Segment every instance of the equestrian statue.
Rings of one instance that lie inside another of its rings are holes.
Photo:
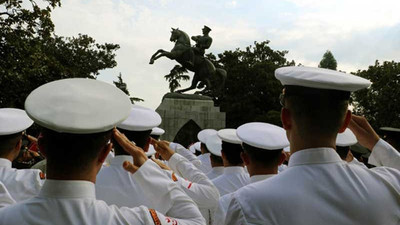
[[[154,54],[152,56],[149,63],[152,64],[159,58],[164,56],[172,60],[175,60],[188,70],[194,72],[192,82],[190,87],[175,91],[181,93],[198,88],[205,88],[204,89],[195,93],[209,96],[214,98],[220,98],[223,94],[227,74],[225,70],[220,68],[216,68],[211,61],[204,56],[205,52],[212,44],[212,38],[208,35],[211,29],[205,25],[202,30],[204,35],[192,36],[191,39],[197,43],[193,46],[191,46],[190,38],[186,33],[178,28],[172,28],[170,41],[176,43],[170,52],[160,49]]]

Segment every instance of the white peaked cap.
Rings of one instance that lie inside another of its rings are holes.
[[[195,153],[196,152],[195,145],[196,144],[192,144],[189,148],[190,152]]]
[[[227,142],[233,144],[240,144],[243,142],[237,137],[236,133],[236,129],[220,129],[217,134],[220,139],[225,142]]]
[[[198,140],[203,143],[205,144],[208,137],[217,133],[217,131],[213,129],[205,129],[201,131],[200,131],[197,136]]]
[[[165,130],[161,128],[158,127],[154,127],[152,130],[151,135],[158,135],[159,136],[164,134],[165,132]]]
[[[149,156],[147,157],[154,155],[156,152],[153,145],[150,144],[147,152],[145,152],[146,156]]]
[[[161,124],[162,119],[161,118],[159,114],[155,111],[151,109],[142,106],[136,105],[132,105],[131,110],[129,117],[116,127],[131,131],[142,131],[151,130]]]
[[[27,113],[35,122],[41,126],[58,132],[62,132],[80,134],[86,134],[102,132],[110,130],[117,124],[128,118],[131,106],[131,102],[128,96],[118,88],[108,83],[92,79],[80,78],[58,80],[48,83],[41,86],[32,91],[25,101],[25,108]]]
[[[217,134],[213,134],[207,138],[206,145],[211,154],[218,156],[221,156],[222,145],[222,141],[218,136]]]
[[[328,89],[344,91],[351,92],[371,86],[371,82],[368,80],[357,76],[340,72],[333,70],[318,68],[299,66],[290,66],[288,67],[282,67],[275,70],[275,75],[278,80],[284,85],[291,85],[322,89]]]
[[[195,146],[195,150],[201,152],[201,142],[197,142],[193,145]]]
[[[0,135],[6,135],[15,134],[23,131],[30,127],[33,123],[33,122],[28,116],[24,110],[13,108],[0,108]]]
[[[282,128],[278,126],[267,123],[257,122],[250,122],[252,123],[247,123],[237,128],[237,136],[245,143],[251,146],[262,149],[269,150],[277,150],[282,149],[289,146],[289,142],[286,136],[286,131]]]
[[[349,128],[345,128],[347,129],[342,133],[338,133],[336,140],[336,145],[339,146],[343,147],[347,146],[351,146],[357,143],[357,141],[356,137],[353,133]]]

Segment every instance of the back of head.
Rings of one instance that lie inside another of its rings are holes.
[[[255,164],[256,167],[261,168],[271,168],[278,167],[280,162],[280,158],[282,154],[282,149],[272,150],[267,150],[259,148],[243,143],[243,148],[245,153],[246,152],[249,156],[252,164]]]
[[[241,145],[239,144],[234,144],[223,141],[222,142],[222,151],[226,159],[231,166],[242,166],[243,164],[243,162],[240,155],[243,151],[243,149]]]
[[[141,131],[133,131],[127,130],[120,128],[117,129],[126,136],[129,140],[133,141],[136,145],[137,146],[145,150],[149,142],[149,138],[150,136],[151,130]],[[115,141],[113,141],[114,151],[115,151],[115,155],[129,155],[129,154],[125,152],[119,144]]]
[[[22,133],[20,131],[19,133],[4,135],[0,135],[0,158],[4,158],[8,157],[9,153],[17,146],[22,137]]]

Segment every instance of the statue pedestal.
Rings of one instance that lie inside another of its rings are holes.
[[[164,95],[162,102],[156,110],[162,118],[162,124],[159,126],[166,131],[161,138],[162,139],[179,143],[186,147],[191,143],[197,142],[197,134],[200,130],[208,128],[217,130],[225,128],[225,113],[220,111],[219,107],[215,107],[213,102],[210,97],[196,95],[172,93]]]

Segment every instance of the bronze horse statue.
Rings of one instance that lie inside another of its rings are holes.
[[[172,42],[176,42],[173,48],[170,52],[160,49],[154,54],[152,56],[150,60],[150,64],[153,64],[159,58],[164,56],[172,60],[175,60],[188,70],[194,72],[193,80],[190,87],[176,91],[176,92],[181,93],[198,88],[204,88],[201,92],[195,92],[205,95],[209,95],[215,97],[219,97],[222,95],[225,82],[227,75],[226,71],[219,68],[215,68],[212,62],[203,56],[198,55],[193,53],[193,50],[191,45],[189,36],[185,32],[181,30],[172,28],[170,40]]]

